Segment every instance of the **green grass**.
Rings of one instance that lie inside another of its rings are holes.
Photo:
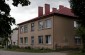
[[[6,48],[2,48],[3,50],[10,51],[23,52],[27,52],[38,53],[42,53],[55,52],[59,52],[64,51],[71,52],[71,51],[73,52],[68,55],[73,55],[74,54],[75,55],[76,53],[72,51],[79,51],[79,49],[66,48],[60,49],[62,48],[58,48],[54,50],[53,49],[43,48],[39,48],[37,49],[29,47],[29,46],[25,48],[20,48],[17,46],[11,46],[13,47]]]
[[[80,52],[76,51],[78,52],[71,52],[67,55],[85,55],[85,53]]]
[[[54,52],[54,50],[46,49],[23,49],[17,48],[19,49],[5,49],[3,50],[12,51],[22,52],[26,52],[39,53],[45,53],[50,52]]]

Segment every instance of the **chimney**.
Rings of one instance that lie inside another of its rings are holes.
[[[38,7],[38,17],[43,16],[43,7]]]
[[[63,12],[64,14],[64,6],[63,5],[59,5],[59,11],[58,12],[62,14]]]
[[[50,5],[49,4],[45,4],[45,15],[50,14]]]
[[[57,12],[57,8],[52,8],[52,13],[56,13]]]
[[[61,9],[65,7],[63,5],[59,5],[59,9]]]

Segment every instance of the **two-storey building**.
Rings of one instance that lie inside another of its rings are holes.
[[[50,6],[49,4],[45,4],[45,13],[43,16],[43,7],[38,7],[38,17],[35,18],[21,23],[17,25],[19,26],[18,40],[18,45],[21,47],[27,47],[29,46],[35,48],[48,48],[52,49],[57,48],[67,47],[71,48],[75,48],[80,46],[80,41],[81,41],[79,37],[76,37],[75,33],[74,26],[78,26],[76,24],[76,22],[73,22],[78,18],[76,17],[75,17],[73,13],[72,14],[70,9],[65,7],[61,5],[60,5],[58,10],[55,8],[52,9],[52,12],[50,12]]]

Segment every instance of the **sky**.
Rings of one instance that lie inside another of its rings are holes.
[[[18,7],[14,7],[12,4],[12,1],[7,1],[7,2],[9,5],[11,9],[10,15],[15,18],[16,22],[16,24],[18,24],[25,21],[32,19],[38,16],[38,6],[40,6],[44,7],[44,4],[50,4],[51,9],[50,7],[51,10],[53,7],[58,8],[60,4],[61,5],[62,5],[66,7],[70,8],[69,1],[70,0],[28,0],[32,3],[30,5],[22,7],[21,5],[18,5]],[[16,27],[16,25],[14,25],[13,24],[12,29]]]

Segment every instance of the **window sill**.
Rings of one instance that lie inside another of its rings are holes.
[[[23,43],[18,44],[21,45],[23,45]]]
[[[47,43],[45,44],[48,45],[52,45],[52,42],[51,44]]]
[[[47,30],[48,29],[52,29],[50,28],[44,28],[42,29],[38,29],[38,31]]]
[[[28,45],[28,43],[23,44],[26,45]]]
[[[38,43],[38,45],[43,45],[43,43]]]

